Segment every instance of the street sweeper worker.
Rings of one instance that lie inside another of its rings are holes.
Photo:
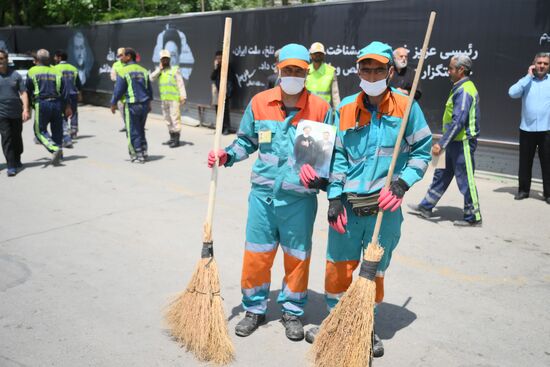
[[[400,205],[404,195],[410,187],[423,177],[429,162],[432,136],[420,106],[413,102],[406,129],[389,191],[382,189],[387,176],[394,148],[409,98],[387,85],[394,72],[392,50],[389,45],[379,42],[373,42],[359,51],[357,58],[358,74],[362,91],[343,99],[336,112],[334,121],[337,131],[334,154],[327,191],[329,202],[328,218],[330,226],[328,240],[325,280],[325,297],[329,309],[333,309],[352,282],[352,274],[362,258],[362,252],[371,239],[379,209],[385,210],[381,227],[379,242],[384,249],[384,255],[379,264],[376,275],[376,303],[382,302],[384,294],[384,275],[390,263],[392,252],[399,242],[403,218]],[[376,335],[373,350],[374,357],[383,356],[383,345]],[[319,328],[313,328],[307,331],[306,340],[312,343]]]
[[[255,95],[247,107],[242,118],[236,140],[224,150],[218,150],[219,164],[228,167],[247,158],[258,149],[258,157],[252,168],[246,236],[241,282],[242,292],[242,304],[247,315],[236,325],[235,332],[238,336],[249,336],[265,319],[271,279],[271,269],[279,244],[284,252],[285,276],[277,302],[281,304],[283,313],[281,321],[285,328],[286,336],[292,340],[301,340],[305,336],[301,320],[306,302],[313,227],[317,206],[317,189],[306,188],[301,185],[298,173],[294,166],[293,155],[297,123],[306,119],[310,124],[331,122],[331,111],[327,102],[307,91],[304,87],[310,57],[307,49],[303,45],[289,44],[281,49],[279,56],[280,85]],[[216,159],[215,151],[210,151],[207,165],[212,166]]]
[[[145,133],[145,127],[147,116],[151,109],[152,93],[151,83],[149,79],[149,74],[147,70],[136,63],[136,51],[131,48],[126,48],[124,53],[123,60],[125,65],[120,74],[118,74],[111,102],[111,112],[114,114],[117,109],[117,102],[125,97],[125,119],[129,153],[132,162],[145,163],[147,156],[147,143]]]
[[[163,114],[165,120],[169,131],[170,138],[166,143],[171,148],[178,147],[180,143],[181,121],[181,116],[180,105],[184,105],[187,96],[183,78],[178,67],[170,65],[171,55],[168,50],[160,50],[160,64],[158,68],[150,74],[151,81],[159,80],[159,89]]]

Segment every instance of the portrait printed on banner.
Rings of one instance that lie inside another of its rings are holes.
[[[94,61],[92,50],[87,40],[81,31],[77,31],[69,40],[68,47],[67,45],[68,62],[77,68],[82,86],[86,83],[90,76]]]
[[[185,80],[188,80],[191,74],[193,65],[195,61],[190,47],[188,43],[185,34],[181,31],[172,27],[170,24],[166,24],[165,29],[158,34],[156,44],[153,53],[152,61],[157,65],[160,61],[160,51],[164,49],[169,51],[171,55],[171,66],[178,66],[182,76]]]
[[[336,132],[335,127],[330,125],[307,120],[303,120],[297,125],[294,152],[295,168],[298,172],[303,164],[309,164],[314,168],[320,177],[328,178],[334,145]]]

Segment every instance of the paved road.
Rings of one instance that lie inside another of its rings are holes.
[[[212,144],[213,130],[185,127],[181,137],[188,143],[174,150],[160,144],[169,136],[159,117],[148,120],[151,161],[144,165],[130,164],[119,118],[103,108],[84,106],[81,110],[81,136],[73,150],[66,150],[64,167],[43,167],[48,152],[32,142],[32,126],[27,122],[24,131],[26,169],[14,178],[6,178],[4,164],[0,173],[0,366],[201,366],[168,337],[161,312],[170,296],[184,289],[200,254],[202,225],[206,212],[209,175],[204,159]],[[433,222],[420,219],[406,211],[402,237],[386,279],[386,298],[378,316],[378,329],[386,347],[386,356],[375,361],[376,366],[550,366],[550,224],[550,206],[540,200],[540,186],[535,186],[534,199],[514,202],[515,181],[481,173],[477,174],[484,223],[483,228],[457,229],[451,223],[461,216],[462,198],[454,185],[445,196]],[[224,303],[231,330],[241,316],[239,282],[249,184],[248,179],[252,159],[220,172],[214,231],[217,260],[220,267]],[[269,322],[249,338],[232,337],[238,351],[235,366],[304,366],[308,344],[286,341],[277,304],[270,303]],[[325,315],[323,295],[324,255],[327,235],[325,194],[321,194],[311,266],[310,297],[305,324],[318,324]],[[432,178],[430,173],[406,195],[406,201],[414,203],[420,199]],[[272,300],[280,288],[282,276],[282,257],[279,253],[274,265]],[[233,136],[223,137],[223,144],[229,144]]]

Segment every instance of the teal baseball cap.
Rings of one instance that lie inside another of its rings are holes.
[[[393,63],[393,51],[390,45],[377,41],[375,41],[358,51],[357,62],[367,59],[373,59],[382,63]]]
[[[309,52],[305,46],[291,43],[286,45],[280,49],[279,58],[279,62],[277,66],[280,70],[284,67],[289,65],[296,66],[306,69],[308,68],[310,61],[310,56]]]

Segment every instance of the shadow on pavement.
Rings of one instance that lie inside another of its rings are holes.
[[[437,223],[447,221],[451,221],[459,220],[463,219],[463,209],[454,207],[446,206],[436,206],[433,210],[432,217],[428,218],[423,218],[419,213],[409,210],[406,212],[409,214],[430,222]]]
[[[385,340],[393,338],[396,332],[407,327],[417,319],[417,315],[406,308],[411,299],[410,296],[402,306],[386,303],[384,302],[378,305],[376,317],[376,332],[380,338]]]
[[[164,158],[164,155],[149,155],[147,158],[147,162],[151,162],[159,160]]]
[[[319,325],[328,313],[325,302],[324,295],[308,289],[308,302],[305,308],[305,313],[302,319],[304,326],[309,325]],[[272,290],[269,295],[269,298],[266,317],[266,323],[280,320],[281,316],[282,316],[281,305],[277,303],[277,298],[281,290]],[[238,317],[240,319],[240,315],[242,312],[244,317],[244,311],[240,303],[232,308],[228,321]]]
[[[504,186],[506,187],[501,187],[494,190],[493,191],[493,192],[500,193],[506,193],[512,195],[510,196],[514,196],[516,195],[518,191],[518,187],[516,186]],[[544,199],[542,191],[530,189],[530,198],[535,198]]]
[[[78,135],[75,140],[76,142],[81,139],[83,139],[92,138],[96,136],[94,135]]]

